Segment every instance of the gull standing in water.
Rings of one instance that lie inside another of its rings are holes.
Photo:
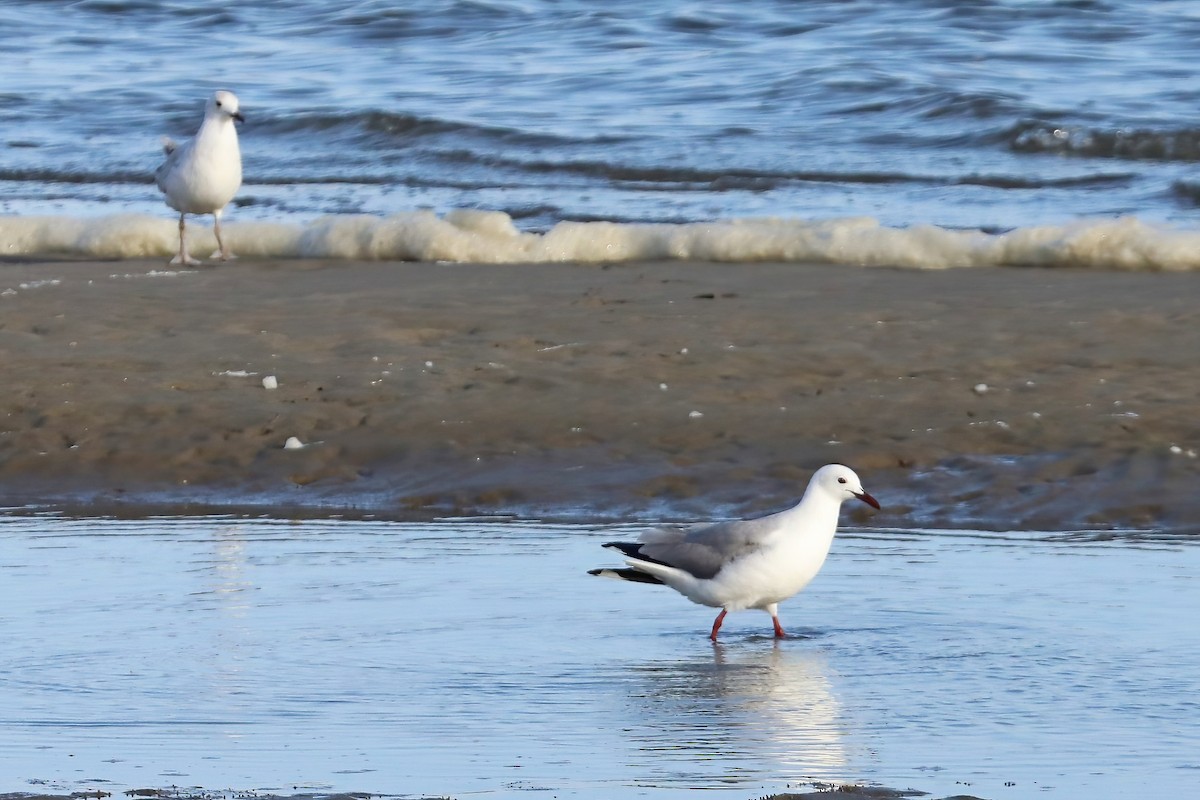
[[[610,542],[603,545],[623,552],[627,567],[589,570],[589,574],[635,582],[665,584],[696,603],[721,609],[712,627],[710,638],[715,642],[727,612],[748,609],[762,609],[772,616],[775,638],[786,636],[778,619],[778,603],[798,593],[817,575],[825,560],[835,535],[841,506],[846,499],[856,498],[879,510],[880,504],[863,489],[860,479],[849,467],[832,463],[819,469],[812,477],[800,502],[792,508],[760,518],[686,527],[660,527],[644,533],[637,542]]]
[[[221,238],[220,225],[221,213],[240,187],[242,179],[241,157],[234,120],[243,121],[237,97],[230,91],[217,91],[206,103],[204,120],[193,139],[181,145],[169,139],[164,139],[164,148],[167,158],[155,173],[156,185],[165,194],[166,203],[179,213],[179,251],[171,264],[195,265],[202,262],[188,255],[185,234],[185,214],[213,214],[218,250],[210,257],[228,260],[235,257],[226,247]]]

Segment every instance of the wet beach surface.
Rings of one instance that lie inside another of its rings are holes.
[[[8,643],[0,680],[0,783],[12,790],[56,794],[171,786],[287,795],[362,792],[419,796],[677,797],[695,787],[732,799],[848,782],[993,798],[1138,796],[1150,785],[1165,795],[1185,796],[1197,772],[1200,638],[1184,620],[1195,605],[1200,551],[1193,537],[857,529],[841,534],[819,579],[780,610],[791,638],[774,642],[766,614],[732,614],[716,647],[705,636],[713,614],[667,591],[591,578],[583,570],[611,560],[599,544],[635,528],[466,520],[420,523],[219,518],[124,520],[19,515],[0,518],[0,574],[8,598],[0,615]]]
[[[0,266],[0,345],[8,391],[0,401],[0,496],[13,513],[0,521],[6,659],[0,674],[0,787],[41,794],[179,787],[193,793],[450,795],[668,798],[699,787],[732,799],[851,783],[993,798],[1139,796],[1147,784],[1179,794],[1195,782],[1200,643],[1185,621],[1197,601],[1195,355],[1200,348],[1192,275],[984,269],[935,272],[779,264],[473,265],[264,261],[172,273],[159,262],[9,261]],[[795,500],[814,466],[836,459],[855,466],[884,511],[851,510],[823,575],[781,611],[793,639],[772,642],[765,614],[735,614],[715,649],[704,637],[713,615],[668,592],[588,578],[586,569],[613,563],[599,543],[637,530],[631,520],[706,519],[771,511]],[[468,513],[560,522],[483,522]],[[255,516],[188,517],[215,509]]]
[[[555,519],[703,518],[771,511],[795,500],[815,466],[837,460],[856,468],[873,492],[889,496],[876,525],[1062,530],[1129,527],[1190,532],[1200,511],[1200,424],[1194,411],[1199,389],[1200,318],[1193,274],[1134,274],[1056,269],[962,269],[937,272],[787,264],[472,265],[253,260],[174,273],[156,262],[9,261],[0,265],[0,348],[7,390],[0,400],[0,500],[131,514],[225,508],[393,516],[509,513]],[[278,389],[263,389],[265,376],[276,376]],[[291,436],[308,446],[283,449]]]

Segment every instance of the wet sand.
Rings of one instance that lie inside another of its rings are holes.
[[[169,275],[160,261],[76,262],[11,260],[0,262],[0,344],[5,390],[0,401],[0,503],[60,503],[126,513],[246,506],[287,513],[472,514],[702,517],[773,510],[797,498],[813,468],[834,460],[853,466],[885,507],[881,514],[855,508],[851,520],[873,524],[1052,529],[1134,527],[1185,529],[1199,514],[1200,275],[1029,269],[910,270],[786,264],[471,265],[248,260]],[[277,376],[278,389],[263,388],[266,375]],[[308,446],[284,449],[293,435]]]

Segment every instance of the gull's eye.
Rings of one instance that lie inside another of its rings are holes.
[[[218,108],[222,107],[222,102],[217,100],[216,105]]]
[[[839,476],[838,481],[840,484],[844,484],[847,482],[845,478],[844,477],[840,477]]]

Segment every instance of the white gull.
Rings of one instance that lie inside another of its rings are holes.
[[[195,137],[180,146],[170,139],[163,140],[166,159],[155,172],[155,179],[169,206],[179,212],[179,252],[171,263],[189,265],[202,263],[188,255],[185,236],[185,214],[213,214],[218,249],[211,257],[226,260],[234,257],[221,240],[220,215],[240,187],[242,179],[241,157],[234,120],[243,121],[237,97],[230,91],[218,91],[207,101],[204,119]]]
[[[854,497],[878,509],[880,504],[863,489],[860,479],[849,467],[832,463],[819,469],[812,477],[800,502],[790,509],[759,518],[685,527],[669,526],[646,531],[637,542],[610,542],[603,545],[623,552],[627,567],[589,570],[589,574],[642,583],[665,584],[696,603],[721,609],[709,634],[714,643],[727,612],[748,609],[761,609],[771,615],[776,639],[785,635],[778,618],[778,603],[798,593],[816,576],[826,559],[836,531],[841,504]]]

